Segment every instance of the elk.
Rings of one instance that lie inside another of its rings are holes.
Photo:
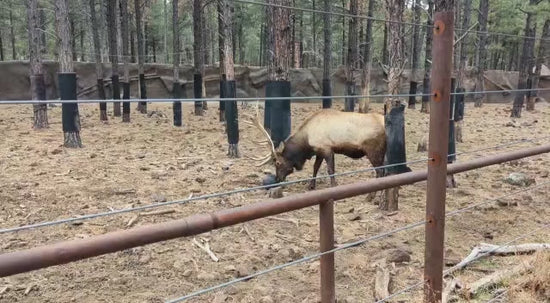
[[[299,128],[276,148],[269,134],[262,125],[259,118],[259,111],[257,106],[256,117],[252,117],[252,121],[245,121],[245,123],[256,126],[261,131],[265,138],[263,140],[253,142],[262,145],[270,146],[270,152],[262,158],[247,157],[261,162],[255,166],[260,166],[272,162],[275,166],[277,183],[281,182],[296,169],[298,171],[302,170],[305,162],[315,156],[315,160],[313,168],[313,178],[309,184],[309,189],[315,189],[316,183],[315,178],[323,161],[327,162],[327,170],[330,177],[331,186],[336,186],[336,181],[334,175],[335,169],[334,154],[342,154],[353,159],[358,159],[365,156],[375,168],[383,164],[386,148],[386,141],[384,116],[376,113],[365,113],[345,112],[329,109],[320,110],[314,113],[305,120]],[[383,176],[383,169],[376,169],[376,177]]]

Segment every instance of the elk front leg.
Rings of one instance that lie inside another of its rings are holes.
[[[325,160],[327,163],[327,167],[328,173],[329,175],[333,175],[335,172],[335,167],[334,152],[330,152],[325,158]],[[332,176],[330,177],[331,187],[333,187],[337,185],[337,184],[334,176]]]
[[[316,156],[313,169],[313,176],[311,177],[315,178],[317,175],[319,169],[323,161],[323,157],[319,156]],[[310,179],[309,189],[311,190],[315,189],[316,185],[316,179],[312,179],[311,181]]]

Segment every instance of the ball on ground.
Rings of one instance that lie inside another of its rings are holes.
[[[277,183],[276,180],[276,176],[272,174],[267,174],[263,177],[262,181],[262,185],[264,186],[273,185]],[[267,189],[271,188],[271,186],[269,187],[267,187]]]

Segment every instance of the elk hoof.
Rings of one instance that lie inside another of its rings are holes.
[[[308,184],[308,189],[310,190],[314,190],[316,186],[316,183],[314,181],[310,181],[309,186]]]

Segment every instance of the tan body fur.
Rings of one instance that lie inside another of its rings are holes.
[[[358,151],[363,151],[366,155],[370,154],[374,156],[380,151],[380,147],[386,145],[384,119],[383,115],[371,113],[367,114],[352,112],[343,112],[329,109],[325,109],[314,114],[304,121],[301,127],[290,138],[299,142],[306,143],[311,146],[316,154],[328,153],[332,150],[334,153],[343,154],[352,158],[358,158],[363,156],[353,157]]]
[[[313,177],[315,177],[323,160],[327,162],[328,174],[334,174],[334,154],[342,154],[355,159],[366,156],[373,166],[379,166],[383,164],[386,147],[384,116],[376,113],[366,113],[345,112],[329,109],[323,109],[311,115],[302,124],[277,150],[274,157],[278,181],[283,181],[294,169],[301,170],[306,160],[316,156]],[[315,188],[315,179],[310,184],[311,189]],[[331,184],[336,185],[335,178],[331,177]],[[381,176],[382,171],[377,170],[377,176]]]

